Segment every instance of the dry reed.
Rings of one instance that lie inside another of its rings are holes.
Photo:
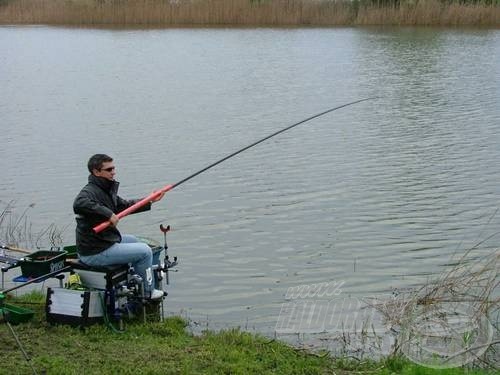
[[[500,341],[500,297],[499,293],[500,279],[500,250],[495,250],[486,256],[482,256],[474,260],[469,256],[476,247],[474,247],[455,263],[449,271],[418,289],[395,293],[395,299],[388,301],[375,299],[367,300],[368,304],[381,313],[393,332],[399,332],[397,351],[401,350],[407,354],[416,343],[412,341],[423,333],[415,332],[415,328],[428,330],[435,341],[439,336],[441,341],[450,347],[456,342],[462,347],[455,354],[443,359],[442,364],[446,366],[446,360],[459,358],[464,364],[470,360],[481,366],[490,367],[498,363],[499,358],[498,345]],[[469,328],[475,324],[476,331],[464,329],[459,332],[453,325],[460,317],[464,318],[464,311]],[[437,351],[428,350],[437,358]],[[444,336],[436,335],[436,331],[440,331]],[[471,346],[467,341],[471,341]]]
[[[62,234],[66,228],[62,229],[58,228],[55,224],[51,224],[39,233],[34,233],[33,226],[28,217],[28,211],[36,205],[34,203],[25,208],[20,215],[16,214],[16,209],[14,200],[6,203],[0,213],[0,245],[4,245],[9,247],[30,249],[30,248],[53,247],[58,247],[62,246]]]
[[[354,25],[421,25],[444,26],[477,26],[498,27],[500,23],[500,6],[498,1],[465,3],[452,1],[426,0],[403,1],[293,0],[0,0],[0,24],[47,24],[100,25],[146,25],[167,27],[172,26],[221,25],[246,26],[331,26]]]

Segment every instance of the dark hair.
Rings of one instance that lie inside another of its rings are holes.
[[[114,160],[109,156],[105,154],[94,154],[89,160],[87,166],[90,173],[92,174],[94,169],[98,170],[98,171],[102,168],[102,164],[105,162],[110,162]]]

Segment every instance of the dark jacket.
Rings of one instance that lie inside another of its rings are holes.
[[[109,220],[113,213],[117,213],[129,207],[139,200],[125,200],[117,195],[120,182],[112,181],[90,174],[88,180],[88,184],[82,188],[80,192],[74,200],[73,209],[76,215],[76,246],[80,255],[93,255],[101,252],[116,243],[121,242],[121,237],[120,233],[116,227],[110,226],[98,234],[93,231],[93,227],[105,221]],[[150,203],[136,210],[135,213],[149,210],[152,208]]]

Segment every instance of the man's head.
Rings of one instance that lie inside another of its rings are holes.
[[[96,176],[105,178],[109,180],[114,180],[115,168],[113,163],[113,159],[109,156],[104,154],[95,154],[89,159],[88,164],[88,169],[90,173]]]

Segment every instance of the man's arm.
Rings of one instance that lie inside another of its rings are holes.
[[[141,199],[128,200],[122,199],[122,198],[118,196],[117,206],[118,212],[120,212],[126,209],[141,200]],[[151,203],[148,203],[134,211],[133,213],[137,213],[146,211],[151,210]]]
[[[75,214],[88,215],[100,215],[106,219],[110,219],[112,215],[114,215],[113,211],[96,200],[92,193],[82,190],[75,199],[73,205],[73,209]]]

